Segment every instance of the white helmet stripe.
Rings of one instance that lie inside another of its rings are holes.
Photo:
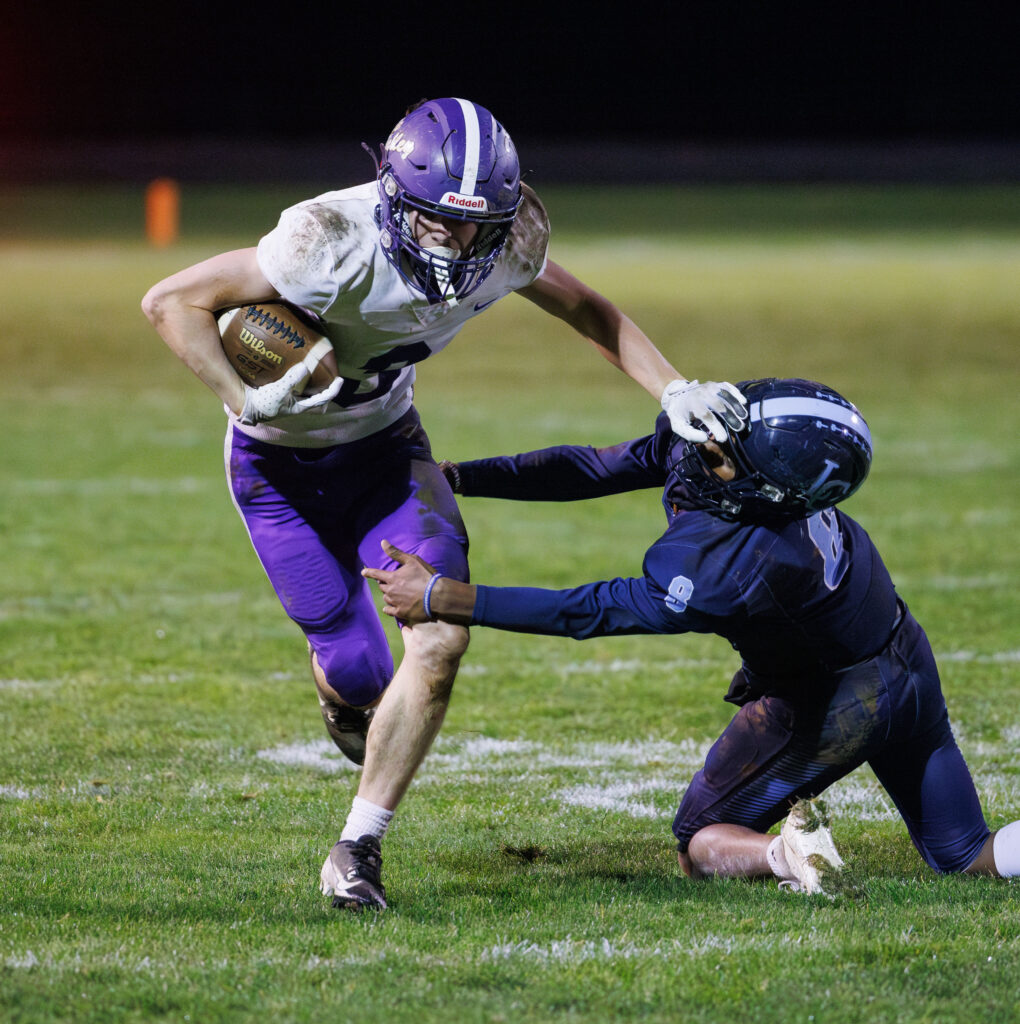
[[[465,159],[461,189],[462,194],[473,195],[477,184],[480,154],[480,129],[476,107],[472,102],[457,98],[457,101],[461,108],[465,123]]]
[[[804,397],[784,397],[764,400],[760,403],[752,404],[750,411],[750,421],[755,422],[781,416],[797,416],[812,417],[837,423],[849,427],[863,437],[870,447],[871,435],[866,423],[859,414],[834,402]]]

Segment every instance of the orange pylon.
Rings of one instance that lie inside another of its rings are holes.
[[[147,187],[145,197],[145,216],[147,237],[150,243],[158,247],[167,247],[176,241],[179,233],[180,191],[177,182],[169,178],[160,178],[152,181]]]

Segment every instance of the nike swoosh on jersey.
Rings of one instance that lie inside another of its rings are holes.
[[[500,298],[498,295],[497,297],[491,300],[481,303],[476,303],[473,310],[478,311],[483,310],[492,304]]]

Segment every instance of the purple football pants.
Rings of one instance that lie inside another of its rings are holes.
[[[839,674],[827,700],[770,695],[745,703],[710,750],[703,768],[694,776],[679,808],[672,828],[684,853],[693,835],[706,825],[722,822],[743,825],[763,833],[784,817],[797,798],[814,796],[867,761],[900,812],[916,848],[931,867],[940,872],[962,872],[979,853],[989,833],[970,773],[952,733],[935,662],[925,633],[904,606],[902,619],[886,649],[874,658]]]
[[[414,408],[388,428],[352,443],[325,448],[302,449],[264,443],[230,427],[226,441],[226,471],[231,492],[259,558],[288,616],[300,626],[315,652],[330,686],[349,704],[361,707],[374,701],[388,684],[393,672],[392,656],[367,581],[359,574],[363,566],[396,568],[396,563],[384,557],[379,541],[386,539],[404,551],[415,553],[453,579],[468,580],[466,531],[450,487],[432,457],[429,442]]]

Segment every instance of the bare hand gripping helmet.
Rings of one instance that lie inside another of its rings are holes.
[[[680,507],[707,509],[725,518],[754,522],[805,517],[832,506],[852,495],[866,479],[871,465],[872,443],[869,428],[855,406],[829,387],[808,380],[772,378],[738,383],[747,400],[750,417],[744,429],[723,446],[736,466],[736,478],[726,481],[714,473],[702,445],[678,440],[671,454],[670,499]]]
[[[514,145],[505,129],[485,108],[464,99],[444,98],[426,102],[410,112],[396,125],[384,145],[378,175],[380,202],[379,214],[382,249],[404,278],[432,301],[462,300],[476,290],[490,273],[505,242],[522,199],[519,162]],[[414,239],[407,216],[414,209],[476,223],[480,227],[470,249],[462,253],[440,247],[424,248]]]

